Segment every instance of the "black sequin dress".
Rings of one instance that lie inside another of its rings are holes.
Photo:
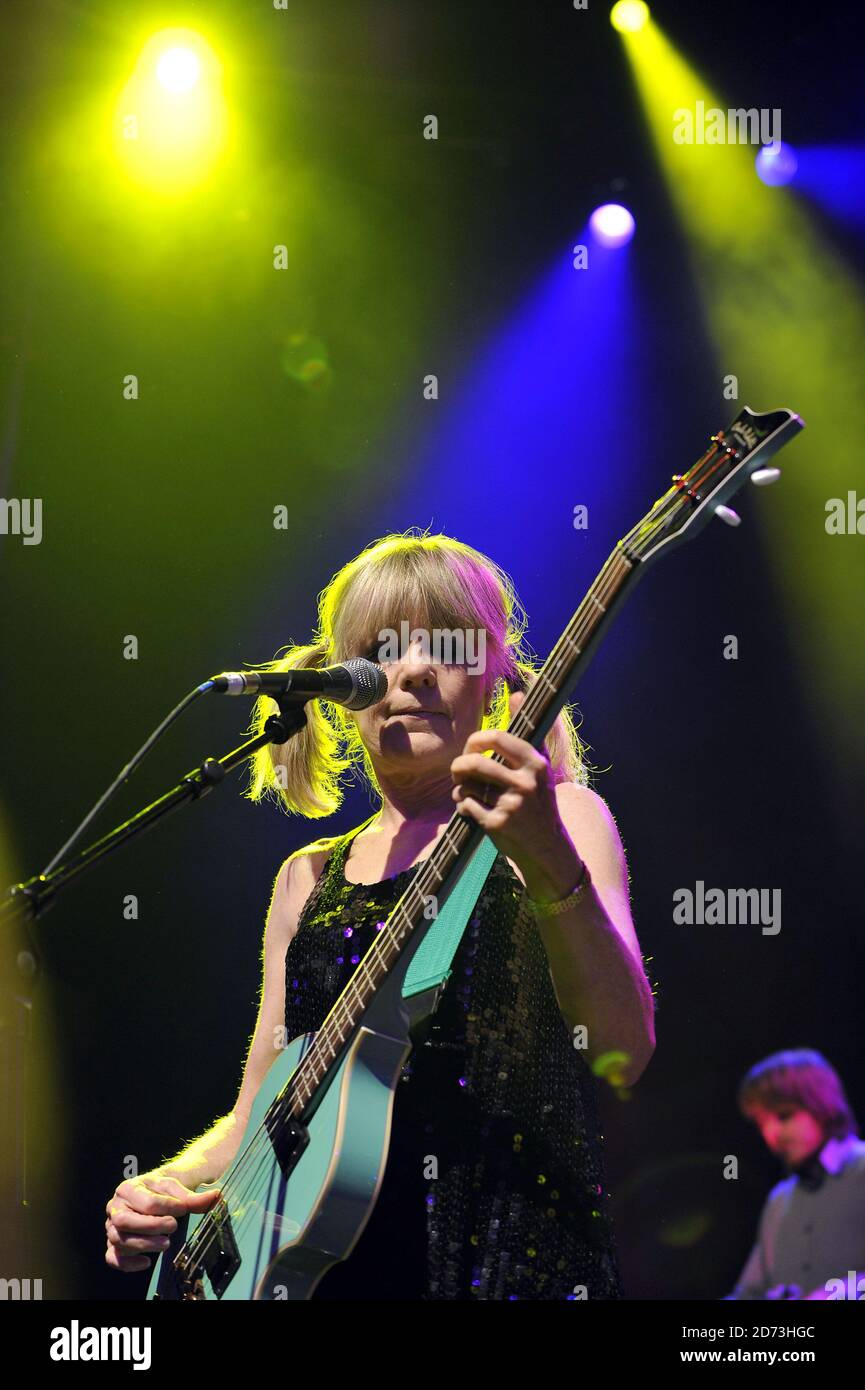
[[[312,1295],[313,1299],[518,1300],[618,1299],[623,1297],[605,1188],[595,1079],[582,1054],[574,1048],[554,994],[546,953],[522,885],[504,856],[498,855],[465,931],[437,1010],[407,1061],[396,1089],[388,1161],[376,1206],[352,1254],[327,1272]],[[367,823],[338,839],[306,904],[286,955],[286,1026],[290,1037],[317,1030],[420,865],[373,885],[349,883],[342,872],[350,841]]]

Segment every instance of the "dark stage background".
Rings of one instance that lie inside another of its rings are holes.
[[[728,1292],[749,1250],[764,1195],[782,1173],[734,1106],[737,1082],[752,1062],[781,1047],[816,1046],[839,1068],[857,1113],[865,1115],[862,1007],[862,537],[829,537],[803,479],[821,470],[821,381],[864,371],[841,333],[806,394],[784,389],[785,359],[742,372],[738,404],[722,397],[722,375],[739,370],[735,351],[715,355],[714,321],[654,151],[608,6],[378,3],[218,4],[136,9],[135,32],[198,24],[230,59],[241,132],[229,171],[178,210],[114,195],[107,161],[88,148],[83,106],[129,55],[127,6],[30,0],[3,7],[2,495],[43,497],[46,521],[39,547],[3,535],[2,811],[6,881],[38,872],[169,707],[212,672],[271,659],[282,644],[309,640],[317,594],[347,559],[385,532],[426,525],[479,547],[511,573],[529,615],[531,644],[545,657],[614,544],[742,405],[800,410],[810,429],[781,456],[782,484],[741,497],[742,527],[716,525],[646,575],[579,686],[582,729],[629,855],[635,923],[659,989],[657,1054],[628,1100],[604,1093],[607,1163],[627,1294],[631,1299],[718,1298]],[[308,823],[242,800],[240,775],[70,889],[38,926],[45,973],[37,990],[31,1194],[47,1296],[141,1299],[145,1280],[104,1266],[104,1207],[130,1154],[148,1169],[231,1108],[256,1011],[263,918],[278,865],[298,845],[355,826],[371,812],[358,787],[333,819]],[[727,104],[782,108],[788,140],[848,146],[862,139],[861,55],[849,36],[855,8],[733,1],[724,5],[656,4],[653,18]],[[530,307],[600,201],[625,200],[637,218],[620,339],[596,361],[591,339],[565,339]],[[238,743],[250,707],[211,699],[172,729],[98,826],[104,831],[209,755]],[[672,893],[697,882],[782,889],[783,927],[774,937],[753,926],[675,926]],[[807,204],[812,225],[861,300],[863,229]],[[496,381],[513,400],[513,347],[525,336],[526,427],[515,446],[496,432]],[[315,390],[292,374],[290,338],[321,343],[328,364]],[[862,487],[860,420],[833,420],[848,441],[845,488]],[[798,387],[809,331],[792,303],[789,369]],[[813,605],[802,572],[834,576],[834,599]],[[437,143],[419,137],[428,112],[441,119]],[[138,373],[141,398],[123,401],[120,381]],[[551,416],[529,410],[534,391],[551,393]],[[274,244],[289,245],[288,271],[272,270]],[[585,367],[553,389],[570,353]],[[739,1181],[722,1180],[724,1156],[739,1157]],[[423,399],[422,377],[435,372],[441,398]],[[739,660],[722,659],[724,635],[739,637]],[[588,531],[572,527],[577,503],[590,506]],[[140,919],[124,920],[123,897],[135,893]],[[288,529],[273,529],[273,507],[288,506]],[[122,656],[127,635],[138,636],[138,660]],[[750,351],[760,327],[742,315]]]

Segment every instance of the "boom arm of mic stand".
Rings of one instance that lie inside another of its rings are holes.
[[[280,712],[267,718],[261,733],[218,760],[208,758],[168,793],[58,868],[11,887],[0,905],[0,927],[9,927],[8,935],[0,935],[0,946],[15,953],[15,968],[7,979],[5,968],[0,974],[0,1055],[5,1046],[9,1051],[9,1064],[0,1056],[0,1064],[6,1065],[13,1081],[16,1104],[14,1120],[14,1156],[15,1190],[14,1207],[10,1196],[3,1217],[3,1229],[11,1229],[11,1224],[28,1205],[26,1082],[26,1056],[29,1043],[32,1006],[28,987],[39,971],[38,956],[30,930],[36,918],[52,904],[61,887],[184,802],[202,798],[224,779],[224,775],[265,743],[282,744],[306,726],[305,703],[309,696],[273,696]],[[13,979],[16,972],[21,982],[16,989]]]
[[[282,744],[298,733],[307,723],[305,705],[310,696],[287,695],[272,696],[280,711],[268,717],[261,732],[219,759],[205,758],[199,767],[188,774],[171,790],[47,875],[37,875],[26,881],[11,886],[0,905],[0,924],[13,926],[24,922],[29,925],[52,905],[60,889],[129,840],[148,829],[165,815],[186,802],[199,800],[223,780],[226,774],[266,743]],[[19,966],[24,973],[32,976],[36,968],[35,950],[31,961],[24,959],[31,953],[19,952]]]

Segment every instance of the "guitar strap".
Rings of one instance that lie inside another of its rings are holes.
[[[484,834],[460,875],[410,963],[401,991],[403,998],[409,998],[444,984],[451,972],[451,965],[469,920],[497,855],[497,851],[491,840]],[[348,833],[345,839],[346,845],[375,819],[376,812],[369,819]]]
[[[410,963],[402,989],[402,998],[408,998],[444,983],[451,973],[450,968],[466,926],[498,852],[491,840],[485,834],[460,875]]]

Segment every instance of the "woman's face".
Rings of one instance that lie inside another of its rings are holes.
[[[351,714],[376,770],[392,777],[408,771],[433,780],[449,772],[451,762],[462,752],[469,734],[481,727],[486,704],[487,674],[466,664],[438,662],[431,643],[425,654],[422,641],[414,640],[393,658],[377,660],[382,650],[377,644],[364,654],[370,660],[376,660],[388,677],[388,691],[378,704]]]

